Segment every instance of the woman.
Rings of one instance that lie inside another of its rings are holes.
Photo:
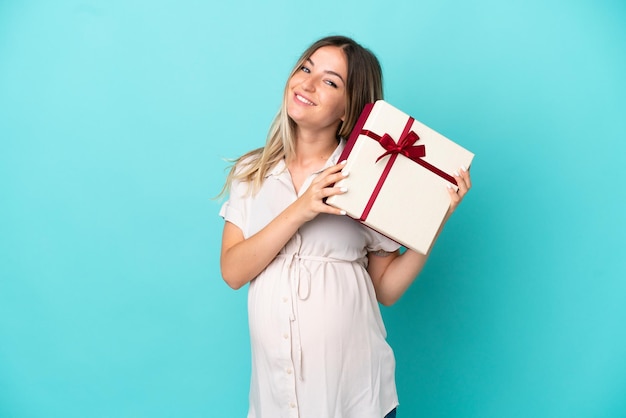
[[[249,418],[303,417],[308,418],[374,418],[393,417],[398,403],[394,378],[395,360],[391,349],[385,340],[386,334],[378,304],[391,305],[404,293],[424,266],[427,256],[408,250],[400,254],[398,244],[347,217],[339,210],[324,203],[325,198],[347,191],[332,185],[349,174],[343,171],[344,163],[337,161],[348,136],[365,104],[382,98],[382,77],[379,62],[373,54],[349,38],[335,36],[320,39],[305,51],[291,73],[285,89],[283,103],[270,129],[266,145],[239,158],[229,174],[226,185],[231,194],[219,213],[225,218],[221,255],[221,269],[224,280],[235,290],[249,283],[248,303],[252,358]],[[469,172],[462,168],[455,178],[459,186],[458,193],[450,189],[451,203],[448,216],[452,213],[470,187]]]

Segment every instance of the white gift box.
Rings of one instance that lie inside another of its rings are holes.
[[[450,198],[446,185],[458,189],[452,174],[463,166],[469,169],[474,154],[384,101],[380,100],[366,106],[349,138],[340,160],[348,160],[345,169],[349,172],[349,176],[337,183],[336,187],[345,186],[348,192],[328,198],[326,203],[344,210],[351,217],[407,247],[423,254],[428,252],[444,219],[450,204]]]

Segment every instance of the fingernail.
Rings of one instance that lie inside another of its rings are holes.
[[[342,215],[346,215],[346,211],[345,210],[341,210],[340,214]]]
[[[458,176],[456,177],[460,176],[459,172],[457,171],[455,171],[453,172],[454,176]]]
[[[341,174],[344,176],[348,176],[349,173],[348,170],[344,169],[341,172]]]
[[[450,184],[446,184],[446,187],[449,189],[453,189],[453,188]]]
[[[347,163],[347,160],[344,160],[339,163],[339,164],[344,165]]]
[[[461,169],[462,171],[467,172],[467,168],[463,165],[462,164]]]
[[[345,193],[348,190],[347,187],[342,187],[341,186],[340,191]]]

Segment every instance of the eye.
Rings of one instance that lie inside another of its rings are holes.
[[[310,69],[306,66],[305,67],[304,65],[300,67],[300,70],[306,73],[310,73]]]
[[[337,88],[338,87],[336,83],[330,80],[325,80],[324,82],[328,85],[334,88]]]

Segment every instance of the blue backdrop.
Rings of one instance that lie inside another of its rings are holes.
[[[336,1],[205,2],[197,0],[25,1],[5,0],[0,3],[0,416],[9,418],[160,417],[245,417],[250,363],[245,290],[234,292],[221,281],[218,262],[222,221],[217,214],[221,202],[210,199],[221,190],[228,159],[263,144],[267,128],[279,104],[285,79],[300,52],[318,37],[338,33],[352,36],[375,52],[383,63],[387,100],[476,153],[472,172],[475,186],[444,231],[421,278],[395,306],[383,310],[397,365],[401,417],[626,417],[626,264],[622,241],[626,233],[622,181],[626,167],[626,3],[618,0]]]

